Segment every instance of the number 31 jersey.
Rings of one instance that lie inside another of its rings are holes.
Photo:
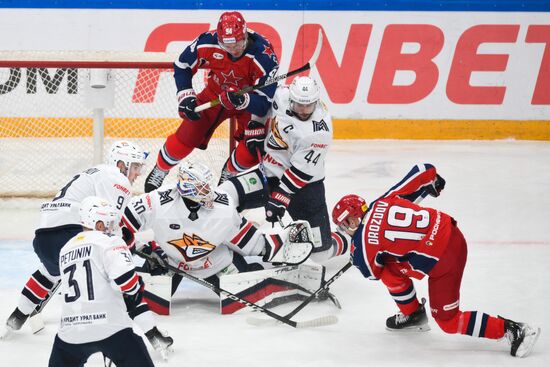
[[[61,288],[61,297],[63,302],[60,327],[58,335],[64,341],[70,343],[85,343],[104,339],[125,328],[132,327],[132,323],[127,313],[125,303],[123,299],[122,292],[133,294],[139,287],[139,281],[131,255],[122,239],[116,236],[109,236],[97,231],[84,231],[72,238],[61,250],[59,260],[60,270],[62,278]]]
[[[410,201],[411,197],[417,198],[425,196],[424,192],[426,186],[434,182],[436,175],[435,167],[429,164],[415,166],[406,177],[381,197],[371,204],[352,240],[351,253],[353,264],[358,267],[364,276],[371,279],[379,279],[385,263],[396,263],[397,267],[404,276],[420,279],[429,274],[445,250],[449,241],[450,231],[454,221],[449,215],[435,209],[422,207]]]

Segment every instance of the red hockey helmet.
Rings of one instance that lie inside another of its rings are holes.
[[[225,12],[220,16],[217,27],[218,40],[225,44],[237,43],[237,42],[245,40],[247,33],[247,28],[246,23],[241,13],[236,11],[231,12]]]
[[[340,199],[334,207],[332,213],[332,219],[335,224],[345,230],[349,233],[347,229],[352,231],[357,228],[350,228],[350,219],[361,218],[367,212],[368,208],[367,204],[365,200],[359,196],[354,194],[350,194],[345,196]]]

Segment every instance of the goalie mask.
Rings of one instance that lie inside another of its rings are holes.
[[[211,208],[215,195],[213,189],[213,177],[212,173],[208,167],[201,163],[196,163],[185,161],[180,164],[178,172],[178,179],[177,188],[181,196],[185,198],[196,202],[207,208]]]
[[[91,196],[84,199],[81,204],[79,211],[80,217],[80,222],[83,227],[93,230],[96,230],[96,223],[102,222],[104,226],[103,232],[107,234],[112,234],[119,220],[118,213],[112,205],[106,200],[96,196]]]
[[[338,227],[341,230],[352,236],[357,229],[361,220],[368,209],[366,201],[358,195],[350,194],[342,197],[334,207],[332,213],[332,220]]]
[[[225,12],[220,16],[217,27],[218,45],[224,50],[236,58],[241,56],[246,48],[247,42],[247,28],[246,23],[241,13],[236,11],[231,12]]]
[[[305,121],[309,119],[315,110],[318,101],[320,97],[320,90],[315,80],[309,77],[305,76],[295,78],[289,88],[289,100],[290,108],[296,117],[303,121]]]
[[[123,162],[125,167],[121,169],[121,173],[128,177],[128,178],[132,184],[138,176],[142,174],[145,160],[148,156],[147,152],[142,151],[138,145],[129,141],[118,141],[113,144],[109,153],[108,163],[113,165],[118,166],[118,162]]]

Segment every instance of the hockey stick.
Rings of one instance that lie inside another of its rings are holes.
[[[353,265],[351,261],[347,263],[336,273],[319,288],[307,298],[299,305],[293,310],[282,318],[286,320],[290,321],[291,318],[304,308],[311,302],[320,294],[324,291],[328,291],[330,285],[344,273]],[[248,323],[257,326],[268,325],[275,323],[271,320],[263,319],[253,317],[249,317],[247,320]]]
[[[202,285],[217,293],[223,293],[229,298],[253,309],[253,310],[262,312],[271,317],[279,321],[295,328],[315,327],[329,325],[336,323],[338,321],[335,315],[331,315],[325,316],[305,321],[292,321],[252,302],[246,300],[226,290],[220,288],[204,280],[191,275],[169,264],[161,264],[153,257],[140,251],[136,250],[137,255],[149,260],[155,262],[159,265],[164,267],[183,277]]]
[[[239,95],[243,95],[252,91],[258,89],[262,88],[266,86],[271,85],[292,76],[311,69],[315,64],[319,56],[322,46],[323,36],[321,30],[319,30],[319,33],[316,47],[312,56],[310,60],[304,65],[299,68],[266,80],[264,83],[256,84],[258,85],[247,86],[236,93]],[[220,104],[219,98],[217,98],[208,102],[197,106],[194,110],[196,112],[200,112],[209,108],[214,107]]]
[[[59,280],[54,286],[51,290],[46,296],[37,306],[32,312],[29,316],[29,321],[33,334],[37,334],[44,329],[45,325],[41,315],[42,310],[44,309],[47,304],[53,297],[60,286],[62,280]]]

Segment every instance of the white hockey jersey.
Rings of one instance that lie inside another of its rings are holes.
[[[232,250],[244,256],[258,255],[264,247],[264,237],[257,230],[253,223],[240,216],[237,210],[238,199],[233,196],[224,188],[228,183],[220,186],[215,190],[216,197],[212,208],[198,207],[196,211],[190,210],[176,188],[161,191],[157,190],[133,198],[125,211],[123,218],[123,224],[133,232],[152,229],[156,243],[168,254],[170,264],[199,278],[205,278],[213,275],[224,269],[232,263],[233,257]]]
[[[290,193],[294,193],[309,183],[321,180],[325,177],[325,158],[332,142],[333,134],[332,119],[325,105],[319,101],[315,110],[307,121],[302,121],[293,116],[290,112],[288,87],[279,87],[276,93],[269,124],[268,132],[265,141],[265,151],[264,164],[267,177],[278,177],[281,181],[281,187]]]
[[[131,185],[127,177],[120,172],[119,168],[113,165],[101,164],[88,169],[76,175],[60,190],[52,201],[48,202],[42,204],[39,226],[38,228],[50,228],[70,224],[80,224],[79,210],[81,201],[88,196],[97,196],[107,200],[122,214],[131,196]]]
[[[132,322],[126,311],[126,306],[121,292],[133,294],[139,289],[139,283],[132,257],[121,237],[106,235],[98,231],[84,231],[71,239],[61,250],[59,259],[60,271],[62,276],[61,291],[63,301],[60,327],[58,335],[63,341],[70,343],[85,343],[104,339],[125,328],[132,327]]]

